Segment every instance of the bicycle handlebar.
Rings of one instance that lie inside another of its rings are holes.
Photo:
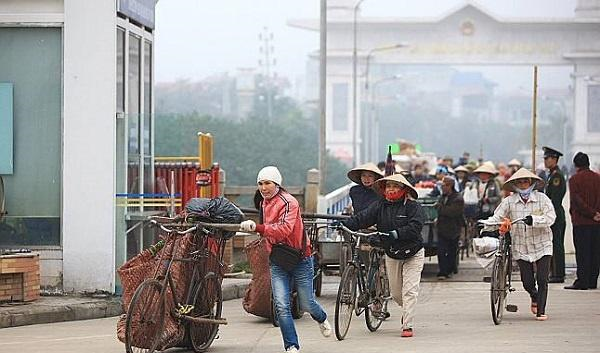
[[[503,223],[501,222],[488,222],[485,220],[478,220],[477,223],[481,225],[488,226],[499,226]],[[511,224],[522,222],[524,223],[527,217],[521,217],[523,218],[518,218],[512,221],[511,220]]]
[[[382,234],[381,232],[377,232],[377,231],[369,233],[365,233],[351,230],[344,225],[340,223],[338,226],[339,230],[340,230],[353,236],[363,238],[368,238],[368,237],[373,235]]]
[[[164,226],[156,220],[152,219],[151,218],[150,223],[158,227],[167,233],[175,233],[180,235],[184,235],[195,231],[199,228],[198,227],[197,225],[187,229],[184,231],[178,231],[174,229],[170,229]]]

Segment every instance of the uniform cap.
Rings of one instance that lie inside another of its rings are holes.
[[[564,155],[560,152],[556,150],[546,146],[542,147],[542,148],[544,152],[544,158],[549,157],[553,157],[558,158]]]

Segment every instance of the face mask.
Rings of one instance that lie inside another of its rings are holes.
[[[520,197],[525,200],[528,199],[531,193],[535,186],[535,184],[532,184],[529,188],[525,189],[521,189],[516,187],[515,185],[514,188],[513,188],[515,192],[519,193]]]
[[[406,193],[406,191],[405,189],[401,189],[397,191],[386,191],[384,197],[385,195],[385,199],[389,201],[396,201],[401,199],[405,197]]]

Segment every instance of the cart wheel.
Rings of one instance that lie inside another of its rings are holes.
[[[279,327],[276,311],[275,304],[273,297],[273,295],[271,292],[271,301],[270,299],[271,305],[271,309],[270,316],[271,322],[274,327]]]
[[[303,317],[304,313],[301,309],[296,290],[292,294],[292,306],[291,310],[293,319],[299,319]]]
[[[301,311],[299,302],[297,299],[297,295],[295,291],[292,295],[291,308],[291,312],[293,319],[299,319],[303,317],[304,312]],[[279,325],[276,311],[275,304],[272,293],[271,294],[271,311],[270,316],[271,322],[274,327],[279,327]]]
[[[318,274],[314,277],[313,282],[313,289],[316,297],[320,297],[321,296],[322,288],[323,273],[322,270],[319,270]]]

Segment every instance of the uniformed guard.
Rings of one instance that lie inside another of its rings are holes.
[[[556,150],[546,146],[542,148],[544,152],[544,162],[545,166],[549,171],[546,181],[544,193],[550,198],[555,209],[556,217],[555,223],[551,227],[553,235],[553,253],[551,265],[551,271],[549,283],[563,283],[565,275],[565,259],[564,242],[565,226],[566,226],[564,210],[562,206],[562,201],[566,192],[566,183],[565,178],[558,165],[558,160],[563,154]]]

